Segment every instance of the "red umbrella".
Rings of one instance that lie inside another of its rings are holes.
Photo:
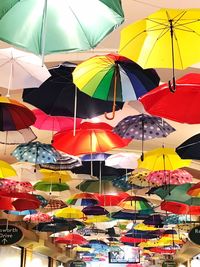
[[[76,130],[76,135],[73,134],[73,130],[70,130],[59,132],[53,136],[53,146],[57,149],[66,153],[73,155],[88,154],[95,153],[99,153],[108,151],[112,149],[126,146],[131,141],[128,139],[124,139],[112,132],[113,128],[109,124],[103,123],[96,123],[86,122],[81,124],[80,128]]]
[[[161,209],[166,211],[171,212],[175,214],[183,214],[196,215],[200,215],[200,206],[190,206],[186,204],[178,202],[167,201],[163,201],[161,204]]]
[[[99,201],[99,205],[102,206],[118,206],[119,203],[123,200],[129,196],[129,194],[122,192],[124,193],[119,193],[116,195],[112,195],[98,194],[94,194],[97,198]]]
[[[163,248],[159,247],[156,247],[148,249],[152,252],[160,254],[175,254],[176,253],[176,249]]]
[[[176,89],[175,94],[171,92],[167,84],[163,84],[147,93],[139,99],[142,103],[146,111],[152,115],[159,116],[168,119],[183,123],[195,124],[200,123],[200,111],[199,107],[200,97],[200,74],[192,73],[184,76],[180,79],[176,81]]]
[[[144,238],[133,237],[129,237],[123,236],[120,238],[120,242],[125,243],[136,243],[145,242],[148,240]]]
[[[60,116],[52,116],[47,114],[41,110],[39,109],[36,109],[32,110],[36,117],[36,120],[33,126],[39,129],[44,130],[56,131],[69,130],[73,129],[74,125],[74,118],[70,117]],[[76,120],[76,126],[78,129],[82,120],[83,119],[78,118]]]
[[[85,238],[78,234],[75,234],[72,233],[68,234],[69,235],[63,237],[59,237],[55,238],[55,243],[63,244],[72,245],[80,245],[87,244],[88,242]]]
[[[0,192],[15,193],[25,193],[32,192],[34,190],[32,184],[29,182],[22,182],[9,179],[1,179],[0,182]]]
[[[23,221],[34,223],[38,223],[51,222],[53,219],[50,215],[45,213],[39,212],[35,214],[32,214],[24,216]]]

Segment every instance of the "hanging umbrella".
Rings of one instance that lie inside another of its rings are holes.
[[[144,224],[149,225],[153,225],[159,228],[163,227],[164,223],[164,216],[162,216],[159,214],[155,214],[151,215],[143,221]]]
[[[63,237],[59,237],[55,238],[54,242],[56,243],[70,245],[78,245],[87,244],[88,242],[85,238],[78,234],[70,233],[69,234]]]
[[[168,84],[163,84],[145,95],[139,99],[142,104],[147,112],[153,115],[158,116],[175,121],[182,123],[196,124],[200,122],[199,104],[200,80],[200,74],[191,73],[184,76],[176,81],[176,94],[171,94],[169,89]]]
[[[111,221],[113,220],[109,217],[105,215],[94,215],[90,216],[87,216],[87,218],[84,222],[87,224],[91,224],[100,223],[98,224],[102,223],[106,223]]]
[[[47,114],[41,110],[39,109],[34,109],[33,112],[35,114],[36,120],[33,126],[41,130],[56,131],[68,130],[73,129],[74,125],[74,119],[70,117],[60,116],[52,116]],[[82,120],[79,118],[77,118],[76,121],[76,126],[78,129]]]
[[[120,54],[138,62],[142,67],[172,68],[173,81],[173,85],[169,84],[172,91],[175,90],[175,69],[184,69],[199,61],[200,57],[200,54],[198,50],[199,45],[199,9],[189,9],[185,10],[181,9],[162,9],[145,18],[128,26],[122,30],[119,51]],[[194,43],[193,51],[191,49],[190,43]],[[166,52],[161,56],[163,50]],[[197,50],[197,54],[192,52]]]
[[[162,255],[164,254],[171,255],[175,254],[177,250],[175,249],[172,248],[174,247],[167,247],[163,248],[157,247],[152,247],[154,248],[150,248],[150,251],[154,253],[157,253]]]
[[[50,74],[45,66],[41,64],[41,59],[33,54],[29,53],[10,47],[11,48],[0,49],[0,73],[1,77],[0,86],[8,89],[8,97],[10,89],[15,89],[33,87],[37,87],[41,85],[44,81],[50,77]]]
[[[150,139],[166,137],[167,136],[175,130],[173,127],[161,118],[159,117],[153,117],[149,115],[145,114],[140,114],[138,115],[130,116],[126,117],[119,122],[114,128],[114,132],[123,138],[142,140],[142,160],[143,158],[144,144],[144,140],[150,140]]]
[[[147,210],[149,209],[152,210],[152,206],[151,205],[145,198],[136,196],[130,196],[120,202],[119,206],[124,209],[130,209],[136,211],[134,212],[138,211],[142,211]]]
[[[156,72],[151,69],[147,70],[143,70],[139,65],[132,61],[127,58],[121,56],[117,54],[108,54],[103,56],[96,56],[89,59],[85,61],[77,66],[73,73],[73,78],[74,82],[80,90],[89,95],[95,98],[105,100],[109,100],[113,101],[113,116],[110,118],[106,116],[109,119],[113,119],[115,115],[115,102],[119,101],[123,102],[138,99],[139,97],[159,85],[159,80],[160,80]]]
[[[131,243],[135,244],[136,243],[144,242],[148,239],[140,237],[129,237],[123,236],[120,238],[120,242],[125,243]]]
[[[5,213],[8,214],[19,216],[24,216],[34,214],[38,213],[37,212],[36,210],[25,210],[21,211],[11,210],[4,210]]]
[[[61,209],[67,207],[67,206],[62,200],[58,199],[49,199],[48,203],[47,204],[44,208],[47,209],[52,209],[50,210],[57,209]]]
[[[67,199],[66,202],[67,205],[82,206],[92,206],[98,204],[98,200],[93,194],[89,193],[79,193],[77,194],[76,194]]]
[[[106,192],[103,194],[96,194],[94,195],[98,198],[99,202],[99,205],[102,206],[116,206],[124,199],[128,196],[130,195],[124,192],[119,192],[116,194],[106,194]]]
[[[61,183],[70,181],[72,178],[69,172],[63,171],[54,171],[46,169],[40,169],[39,172],[43,175],[41,180],[45,182],[54,183]]]
[[[131,220],[131,221],[142,220],[146,219],[149,215],[150,214],[154,211],[152,210],[148,210],[142,211],[144,210],[136,212],[132,210],[127,210],[123,209],[117,212],[112,213],[111,216],[114,219]]]
[[[12,153],[12,154],[18,161],[22,161],[29,162],[36,164],[47,163],[55,163],[57,159],[58,157],[59,159],[59,154],[52,146],[48,144],[44,144],[37,141],[38,142],[34,142],[18,145]]]
[[[4,161],[0,160],[0,178],[5,178],[15,176],[17,175],[15,170],[11,165]]]
[[[11,165],[16,172],[18,176],[17,176],[16,180],[25,181],[35,181],[42,178],[42,174],[38,171],[37,167],[35,167],[35,165],[28,162],[17,162]]]
[[[147,225],[143,224],[144,223],[138,223],[140,224],[136,224],[133,228],[134,230],[147,231],[153,231],[153,232],[160,229],[156,228],[158,227],[153,226],[149,225],[151,226]]]
[[[82,162],[85,161],[104,161],[112,154],[104,153],[96,153],[94,154],[86,154],[81,156],[80,158]]]
[[[179,156],[183,159],[189,159],[198,160],[200,159],[200,155],[199,151],[200,147],[200,134],[196,134],[185,141],[176,148],[176,151]]]
[[[151,239],[158,238],[160,235],[159,231],[145,231],[132,229],[130,230],[126,233],[125,234],[126,237],[139,238],[143,238],[147,240],[147,239]],[[141,242],[143,242],[142,240]]]
[[[100,251],[100,252],[104,251],[108,251],[109,249],[109,247],[107,243],[101,240],[99,240],[93,239],[89,241],[88,244],[96,251]]]
[[[113,179],[112,182],[113,186],[118,188],[123,191],[134,190],[140,189],[143,187],[134,184],[130,184],[128,180],[128,175],[124,175],[120,177],[118,177]]]
[[[10,193],[14,192],[27,193],[32,192],[34,190],[32,184],[29,182],[21,182],[10,179],[0,179],[0,192],[6,192]]]
[[[114,1],[107,1],[97,0],[93,1],[89,0],[83,2],[79,0],[67,2],[62,0],[59,0],[56,4],[51,1],[29,1],[26,3],[14,3],[11,5],[1,5],[0,10],[2,14],[0,22],[1,31],[0,32],[0,39],[34,53],[43,55],[58,52],[82,51],[93,48],[107,35],[123,22],[124,16],[120,0]],[[34,13],[34,25],[30,24],[30,18]],[[15,25],[11,29],[10,25]],[[23,37],[27,35],[27,39]],[[55,38],[52,40],[52,35]],[[2,12],[6,10],[6,13]],[[18,33],[16,37],[16,32]]]
[[[42,195],[34,194],[33,195],[39,200],[40,204],[40,208],[44,208],[48,203],[47,199],[45,199]]]
[[[140,157],[137,154],[133,153],[129,153],[121,152],[123,153],[119,153],[111,155],[105,160],[105,166],[109,166],[115,168],[132,169],[133,169],[137,168],[138,162],[137,164],[137,159]]]
[[[183,224],[188,223],[186,222],[190,222],[190,220],[189,216],[185,215],[178,215],[173,214],[166,216],[163,223],[166,225]]]
[[[192,215],[198,215],[199,217],[200,211],[200,207],[199,202],[197,206],[192,201],[192,205],[188,204],[180,203],[182,202],[172,201],[163,201],[161,204],[161,209],[165,211],[171,212],[171,213],[183,215],[187,215],[187,214],[191,216]]]
[[[82,192],[99,193],[105,194],[105,198],[107,194],[117,193],[120,190],[118,189],[113,187],[113,185],[111,181],[104,180],[100,182],[99,180],[84,180],[86,181],[82,181],[78,186],[76,186],[77,189],[82,191]]]
[[[56,162],[54,163],[48,163],[40,164],[40,167],[45,169],[54,170],[52,171],[66,170],[70,170],[76,167],[78,167],[82,165],[80,158],[75,156],[70,155],[62,153],[58,158]]]
[[[60,191],[70,190],[69,186],[65,183],[55,183],[40,181],[38,181],[38,182],[34,184],[34,189],[37,190],[49,192],[52,193],[50,192],[55,191],[62,192]]]
[[[13,99],[10,99],[6,97],[0,96],[0,110],[1,116],[0,131],[12,131],[19,130],[27,128],[32,125],[35,121],[35,116],[30,109],[29,109],[25,106],[19,102]]]
[[[49,215],[45,213],[39,212],[38,213],[24,216],[23,221],[29,222],[32,223],[50,222],[52,221],[52,217]]]
[[[33,140],[37,139],[37,137],[34,133],[30,127],[29,128],[23,129],[16,131],[0,131],[0,143],[10,145],[12,145],[26,143],[33,141]]]
[[[104,208],[100,206],[96,205],[94,206],[84,207],[82,210],[82,212],[86,215],[107,215],[109,212]]]
[[[193,185],[188,189],[187,194],[193,197],[195,197],[199,198],[200,196],[200,183],[198,183]]]
[[[147,177],[149,173],[149,171],[134,171],[132,172],[127,175],[128,177],[128,182],[132,185],[134,185],[142,187],[150,187],[154,185],[155,187],[155,184],[150,182],[148,182]]]
[[[150,172],[147,177],[147,180],[151,183],[158,185],[168,184],[179,185],[192,182],[192,175],[186,171],[181,169],[176,169],[178,170],[169,171],[171,170],[165,171],[158,171]]]
[[[112,128],[109,124],[103,123],[95,123],[85,122],[81,124],[80,128],[76,130],[76,135],[74,136],[73,130],[71,130],[60,132],[54,135],[53,140],[53,146],[57,149],[66,153],[72,154],[73,155],[77,155],[91,153],[105,152],[114,148],[124,147],[129,144],[129,140],[124,140],[120,137],[112,132]]]
[[[64,208],[59,210],[55,212],[55,216],[58,217],[69,219],[80,219],[84,218],[84,216],[83,211],[82,213],[79,209],[75,208],[67,207],[68,208]]]
[[[138,163],[138,167],[141,168],[147,169],[152,171],[167,170],[174,170],[179,168],[186,167],[190,165],[190,160],[182,160],[174,150],[175,149],[170,148],[166,148],[162,147],[162,148],[155,149],[147,152],[144,154],[144,161],[139,160]]]
[[[28,89],[24,90],[23,95],[23,101],[27,102],[39,108],[49,115],[58,116],[62,116],[84,118],[92,118],[101,114],[112,111],[112,102],[92,98],[78,90],[74,84],[72,78],[72,72],[76,65],[71,63],[65,62],[60,65],[53,68],[49,70],[52,76],[46,81],[39,88]],[[116,105],[116,110],[123,108],[123,103],[117,102]],[[48,94],[48,98],[46,97]]]

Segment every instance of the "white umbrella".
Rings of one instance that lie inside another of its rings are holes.
[[[18,163],[13,163],[11,166],[14,168],[17,173],[18,176],[17,176],[12,179],[19,181],[36,181],[41,179],[42,178],[42,174],[36,169],[35,170],[35,165],[27,162],[16,162]]]
[[[33,87],[38,87],[47,79],[51,76],[46,66],[42,66],[42,62],[40,58],[34,54],[22,51],[16,49],[11,47],[12,48],[0,49],[0,86],[8,89],[8,96],[9,94],[9,90],[13,89],[17,89]]]
[[[30,127],[28,128],[27,128],[15,131],[0,131],[0,143],[9,145],[20,144],[27,143],[32,141],[36,139],[37,137],[34,133]]]
[[[139,159],[139,155],[138,155],[134,153],[127,153],[123,152],[125,153],[120,153],[114,154],[108,157],[105,161],[105,165],[110,167],[117,168],[129,169],[133,169],[137,168],[138,164],[137,160]]]

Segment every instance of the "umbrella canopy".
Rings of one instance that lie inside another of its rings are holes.
[[[167,170],[174,170],[179,168],[186,167],[190,165],[190,160],[182,160],[176,152],[171,148],[166,148],[162,147],[162,148],[155,149],[147,152],[144,154],[144,161],[141,161],[141,158],[138,162],[138,167],[141,168],[147,169],[152,171]]]
[[[103,123],[95,123],[85,122],[81,124],[80,128],[76,130],[76,135],[74,136],[73,130],[63,131],[58,133],[54,135],[53,140],[53,146],[57,149],[64,152],[69,154],[76,155],[91,153],[105,152],[114,148],[124,147],[128,144],[129,140],[124,140],[116,134],[112,132],[112,128],[109,124]]]
[[[78,245],[87,244],[88,242],[85,238],[78,234],[69,233],[68,235],[63,237],[59,237],[55,238],[54,242],[57,243],[61,244],[74,245]]]
[[[112,102],[92,98],[78,90],[73,82],[72,77],[72,72],[76,65],[74,64],[65,62],[60,65],[53,68],[49,70],[52,76],[41,85],[38,90],[37,88],[29,89],[24,90],[23,95],[23,101],[27,102],[42,110],[46,113],[50,115],[57,116],[62,116],[73,117],[75,116],[81,118],[92,118],[101,114],[112,111]],[[117,102],[116,105],[116,109],[120,109],[123,107],[123,103]],[[74,107],[76,100],[76,106],[77,106],[75,114],[74,113],[75,107]],[[46,97],[48,94],[48,98]]]
[[[58,199],[49,199],[48,203],[46,204],[44,208],[47,209],[52,209],[50,210],[57,209],[61,209],[67,207],[67,206],[62,200]]]
[[[34,133],[30,127],[29,128],[23,129],[16,131],[0,131],[0,143],[10,145],[12,145],[26,143],[30,142],[36,139],[37,137]]]
[[[18,161],[22,161],[29,162],[36,164],[47,163],[55,163],[59,157],[59,153],[50,145],[48,144],[44,144],[37,141],[38,142],[34,142],[18,145],[15,149],[12,153],[12,154]]]
[[[28,162],[17,162],[11,165],[14,169],[16,172],[18,176],[17,176],[16,180],[25,181],[29,180],[30,181],[35,181],[42,178],[42,174],[40,173],[35,165]]]
[[[40,164],[40,167],[45,169],[54,170],[52,171],[66,170],[70,170],[76,167],[78,167],[82,165],[80,158],[78,157],[66,154],[62,153],[64,154],[59,155],[59,156],[56,162],[54,163],[48,163]]]
[[[25,106],[19,102],[17,101],[6,97],[0,96],[0,112],[1,116],[0,131],[12,131],[19,130],[27,128],[32,125],[35,121],[36,120],[35,116],[32,111]]]
[[[66,204],[68,205],[81,206],[92,206],[98,204],[98,200],[93,194],[89,193],[79,193],[77,194],[76,194],[66,200]]]
[[[196,134],[185,141],[176,148],[176,151],[179,156],[183,159],[188,159],[199,160],[200,158],[200,152],[199,154],[200,146],[200,134]]]
[[[4,210],[5,213],[8,214],[19,216],[24,216],[34,214],[38,213],[37,212],[36,210],[26,210],[22,211],[8,210]]]
[[[105,194],[107,193],[101,194],[96,194],[94,195],[98,198],[99,202],[99,205],[102,206],[116,206],[124,199],[128,196],[130,195],[128,194],[123,192],[119,192],[115,195],[116,194]]]
[[[146,219],[149,215],[149,214],[153,212],[153,210],[149,211],[149,210],[135,212],[132,210],[127,210],[123,209],[117,212],[112,213],[111,216],[114,219],[131,220],[131,221],[142,220]]]
[[[109,249],[109,247],[107,243],[101,240],[97,240],[93,239],[89,241],[88,244],[96,251],[108,251]]]
[[[84,180],[86,181],[82,181],[78,186],[76,186],[77,189],[82,191],[83,192],[97,193],[102,194],[100,193],[107,194],[112,194],[113,192],[117,194],[117,191],[118,193],[119,189],[114,188],[112,182],[110,181],[102,180],[104,181],[94,180]]]
[[[86,154],[80,157],[81,161],[104,161],[112,154],[104,153],[96,153],[94,154]]]
[[[125,235],[127,237],[139,238],[143,238],[147,240],[148,239],[158,238],[160,235],[159,231],[153,231],[155,232],[151,231],[145,231],[132,229],[128,231]]]
[[[159,228],[163,227],[164,222],[163,224],[163,222],[164,216],[162,216],[159,214],[155,214],[151,215],[143,221],[144,224],[149,225],[153,225]]]
[[[89,95],[96,98],[104,100],[109,100],[113,101],[113,117],[114,119],[115,107],[115,102],[118,101],[124,102],[126,101],[135,100],[159,84],[159,78],[156,72],[151,69],[147,70],[143,70],[139,65],[127,58],[121,56],[117,54],[109,54],[102,56],[96,56],[89,59],[85,61],[77,66],[73,73],[73,78],[74,82],[80,90]]]
[[[83,212],[82,212],[78,209],[77,208],[67,207],[68,208],[64,208],[59,210],[55,212],[55,216],[58,217],[69,219],[80,219],[84,218],[84,216]]]
[[[0,32],[0,39],[20,47],[37,54],[49,54],[57,52],[72,51],[79,51],[88,50],[94,47],[108,34],[123,22],[124,18],[121,2],[118,0],[114,2],[111,0],[107,1],[97,0],[93,1],[89,0],[83,2],[79,0],[67,2],[64,0],[59,0],[55,5],[55,1],[42,1],[17,2],[13,1],[10,5],[8,3],[0,6],[1,17],[0,26],[2,29]],[[34,13],[34,22],[36,23],[30,25],[30,18]],[[14,22],[14,27],[10,27]],[[27,35],[27,39],[23,37]],[[52,35],[55,38],[52,40]],[[16,32],[18,33],[16,37]]]
[[[46,169],[40,169],[39,172],[43,175],[42,180],[42,181],[52,183],[61,183],[66,182],[71,180],[72,178],[69,172],[65,171],[54,171]]]
[[[10,193],[14,192],[27,193],[32,192],[34,190],[32,184],[29,182],[23,182],[15,181],[11,179],[0,179],[0,192],[6,192]]]
[[[175,85],[175,73],[174,69],[184,69],[199,61],[200,57],[199,50],[197,53],[193,53],[190,46],[190,42],[194,43],[194,51],[198,50],[200,40],[199,37],[199,21],[198,19],[200,11],[199,9],[189,9],[185,10],[181,9],[162,9],[145,18],[128,26],[122,30],[119,51],[120,54],[138,62],[141,66],[145,67],[172,68],[173,74],[173,88]],[[163,49],[166,53],[162,56],[161,56]]]
[[[132,172],[127,175],[128,177],[128,182],[132,185],[134,185],[142,187],[150,187],[154,185],[155,187],[155,184],[151,182],[150,183],[147,179],[147,177],[149,173],[149,171],[134,171]]]
[[[49,192],[55,191],[59,192],[67,190],[70,190],[69,186],[67,185],[69,184],[63,183],[55,183],[42,181],[38,181],[38,182],[34,184],[34,189],[37,190]]]
[[[198,106],[200,95],[199,96],[200,90],[200,74],[191,73],[184,76],[176,81],[176,94],[171,94],[168,84],[163,84],[143,96],[139,99],[142,104],[147,112],[153,115],[158,116],[175,121],[182,123],[196,124],[200,123],[200,119],[199,106]],[[187,109],[187,112],[184,111]]]
[[[124,191],[127,191],[132,189],[133,190],[141,189],[143,187],[134,184],[130,184],[128,180],[128,174],[126,175],[124,175],[120,177],[115,178],[112,180],[113,186],[118,188]]]
[[[52,217],[49,215],[45,213],[39,212],[35,214],[32,214],[24,216],[23,221],[29,222],[32,223],[50,222],[52,221]]]
[[[143,237],[131,237],[123,236],[120,238],[120,242],[125,243],[136,243],[145,242],[147,239]]]
[[[171,225],[169,224],[173,225],[176,224],[174,225],[179,224],[185,224],[186,222],[190,222],[190,220],[189,216],[185,215],[177,215],[174,214],[166,216],[163,223],[166,225]]]
[[[100,206],[95,205],[95,206],[84,207],[82,210],[82,212],[86,215],[107,215],[109,212],[104,208]]]
[[[150,204],[145,198],[136,196],[130,196],[128,197],[121,201],[122,202],[118,205],[124,209],[130,209],[135,211],[139,211],[148,210],[148,209],[152,210],[152,206]]]
[[[45,65],[42,66],[40,58],[33,54],[29,53],[10,47],[11,48],[0,49],[0,73],[1,77],[0,86],[8,89],[8,96],[10,89],[15,89],[33,87],[37,87],[41,85],[44,81],[50,77],[50,74]]]
[[[171,170],[165,171],[160,171],[150,172],[147,177],[147,180],[151,183],[158,185],[168,184],[179,185],[192,182],[192,175],[186,171],[181,169],[176,169],[178,170],[169,171]]]
[[[94,215],[90,216],[87,216],[87,218],[84,222],[87,224],[103,223],[110,222],[112,219],[109,217],[105,215]]]
[[[33,126],[37,128],[42,130],[57,131],[68,130],[73,129],[74,125],[74,118],[62,116],[52,116],[47,114],[41,110],[39,109],[34,109],[33,112],[35,114],[36,120]],[[79,118],[76,119],[76,125],[78,129],[82,120]]]
[[[200,183],[196,183],[198,184],[193,185],[188,189],[187,194],[193,197],[200,197]]]
[[[196,206],[195,203],[191,205],[186,204],[174,201],[163,201],[161,204],[161,208],[162,210],[170,212],[176,214],[187,215],[187,214],[191,216],[192,215],[198,215],[199,217],[200,211],[200,205]]]
[[[133,169],[137,168],[138,162],[137,164],[137,159],[140,157],[137,154],[133,153],[129,153],[121,152],[123,153],[119,153],[111,155],[105,160],[105,166],[109,166],[115,168],[132,169]]]
[[[34,194],[33,195],[39,200],[40,204],[40,208],[44,208],[48,203],[48,200],[43,197],[42,195]]]
[[[15,170],[11,165],[4,161],[0,160],[0,178],[5,178],[10,177],[18,175],[17,174]]]

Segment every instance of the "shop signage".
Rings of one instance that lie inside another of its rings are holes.
[[[75,260],[71,262],[70,261],[69,267],[86,267],[86,263],[83,261],[79,260]]]
[[[23,233],[21,229],[14,225],[0,225],[0,246],[2,246],[11,245],[16,243],[20,241],[23,237]]]
[[[171,261],[165,261],[162,263],[162,267],[176,267],[176,263],[174,261],[170,260]]]
[[[198,245],[200,245],[200,226],[195,226],[197,227],[192,228],[188,234],[189,240],[195,244]]]

